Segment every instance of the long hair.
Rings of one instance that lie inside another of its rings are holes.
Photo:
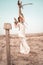
[[[20,22],[20,17],[22,21],[21,20],[22,24],[24,22],[24,18],[23,13],[21,13],[18,18],[18,22]]]

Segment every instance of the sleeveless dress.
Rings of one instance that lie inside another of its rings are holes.
[[[21,37],[20,42],[21,40],[20,45],[20,53],[23,54],[28,54],[30,52],[30,48],[26,41],[25,32],[25,27],[23,23],[18,23],[19,27],[18,36]]]

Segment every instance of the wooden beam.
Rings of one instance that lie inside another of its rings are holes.
[[[6,23],[5,22],[4,27],[6,34],[6,48],[7,60],[7,65],[11,65],[11,61],[10,50],[10,35],[9,30],[12,28],[10,23]]]

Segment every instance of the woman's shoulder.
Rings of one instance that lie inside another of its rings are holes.
[[[21,23],[18,23],[18,25],[21,25]]]

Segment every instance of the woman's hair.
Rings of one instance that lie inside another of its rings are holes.
[[[18,22],[23,22],[24,20],[24,16],[22,15],[21,14],[18,18]],[[20,21],[21,18],[22,21]]]
[[[18,18],[18,22],[20,22],[20,15]]]

